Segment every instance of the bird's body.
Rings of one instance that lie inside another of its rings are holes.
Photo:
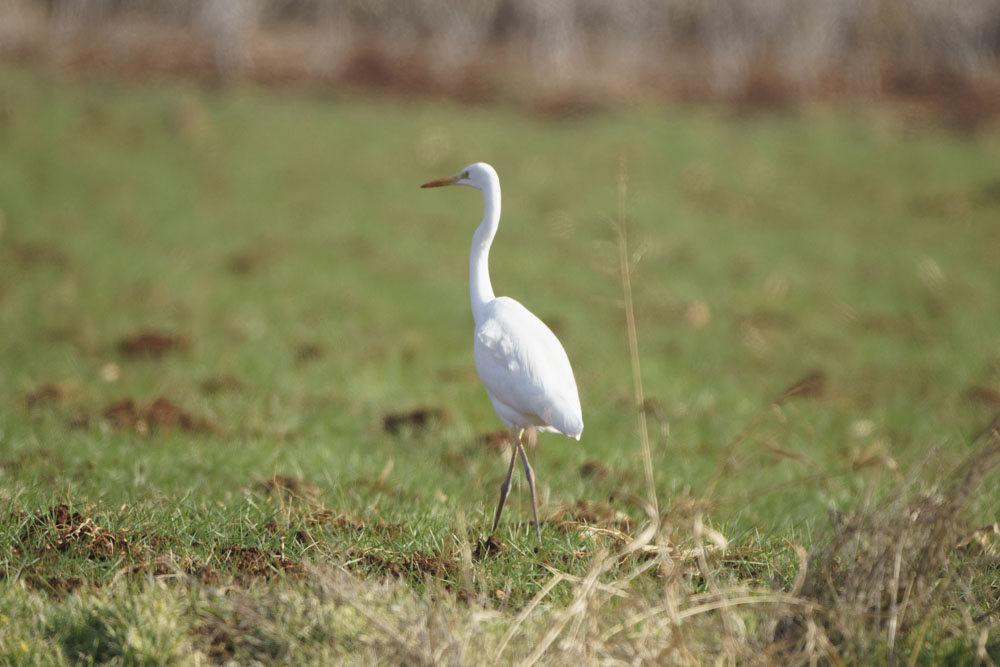
[[[566,352],[553,332],[536,316],[514,299],[494,296],[488,269],[489,250],[498,228],[500,215],[500,191],[498,175],[490,165],[476,162],[454,176],[426,183],[423,187],[436,187],[448,185],[468,185],[481,190],[484,198],[484,217],[473,237],[470,255],[470,300],[475,323],[474,344],[475,365],[498,416],[510,429],[514,437],[514,446],[506,479],[503,483],[493,525],[495,532],[508,493],[515,460],[520,455],[529,484],[537,540],[541,542],[536,509],[534,474],[525,454],[521,438],[527,428],[558,432],[578,440],[583,432],[582,413],[574,376]]]
[[[541,320],[516,300],[500,296],[488,303],[482,321],[477,322],[474,341],[474,357],[477,371],[500,419],[511,429],[534,427],[540,430],[557,432],[579,439],[583,429],[581,409],[575,384],[571,367],[567,355],[557,338]]]

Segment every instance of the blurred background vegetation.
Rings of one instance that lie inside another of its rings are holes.
[[[0,664],[41,664],[117,658],[126,663],[219,662],[482,664],[484,657],[550,661],[755,664],[762,661],[837,664],[1000,662],[1000,336],[1000,1],[992,0],[0,0]],[[416,186],[480,158],[494,163],[505,180],[505,218],[492,261],[498,291],[522,298],[561,337],[577,371],[587,428],[582,444],[549,436],[535,451],[546,548],[535,553],[525,488],[517,482],[493,551],[483,542],[505,466],[503,434],[471,363],[465,252],[481,207],[476,193],[423,193]],[[636,399],[628,359],[614,222],[628,219],[645,402]],[[644,511],[636,413],[648,415],[660,516]],[[344,577],[401,578],[409,588]]]
[[[219,82],[237,79],[338,89],[343,86],[390,89],[402,94],[445,94],[473,102],[524,102],[558,114],[658,97],[771,105],[848,95],[868,99],[891,99],[906,104],[914,114],[939,116],[952,125],[972,128],[995,116],[1000,107],[1000,4],[994,0],[847,0],[827,3],[802,0],[425,0],[21,0],[1,0],[0,5],[0,58],[50,62],[72,68],[103,68],[143,77],[153,73],[193,76]]]

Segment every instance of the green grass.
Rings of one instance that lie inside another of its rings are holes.
[[[637,262],[633,284],[644,387],[660,413],[650,415],[657,494],[676,543],[690,548],[695,515],[730,540],[730,558],[710,562],[722,585],[789,588],[798,568],[794,544],[812,548],[828,529],[830,509],[845,511],[899,489],[940,490],[998,408],[967,396],[969,386],[1000,391],[1000,195],[1000,132],[965,135],[903,124],[885,111],[812,109],[737,117],[705,107],[652,108],[558,120],[430,101],[400,103],[240,88],[209,91],[181,83],[141,86],[6,68],[0,74],[0,589],[8,602],[0,623],[19,628],[0,647],[8,662],[90,654],[136,662],[216,647],[199,628],[248,604],[269,608],[258,625],[226,620],[237,657],[281,660],[301,649],[319,663],[335,654],[363,661],[390,645],[338,643],[339,611],[319,635],[277,636],[284,594],[309,608],[311,591],[330,576],[300,569],[342,565],[376,585],[381,574],[401,575],[415,594],[406,609],[433,609],[421,596],[449,593],[455,606],[484,595],[500,613],[487,624],[495,641],[556,570],[583,576],[606,540],[554,521],[544,528],[542,552],[534,553],[528,493],[519,476],[504,516],[502,553],[464,565],[461,550],[486,534],[506,461],[480,444],[480,436],[501,427],[474,373],[467,291],[467,246],[482,211],[472,190],[420,191],[417,185],[481,159],[497,167],[504,189],[504,218],[490,259],[495,290],[516,297],[553,326],[573,360],[587,426],[581,442],[543,434],[534,457],[545,517],[560,509],[635,534],[646,516],[632,497],[645,497],[613,229],[621,157],[627,159],[629,230]],[[217,426],[216,433],[116,429],[102,411],[122,398],[145,404],[160,396]],[[155,359],[132,359],[118,351],[119,340],[142,329],[187,335],[190,347]],[[442,408],[446,418],[392,435],[383,428],[384,415],[417,407]],[[998,519],[995,477],[972,500],[963,519],[973,526]],[[772,405],[786,388],[818,370],[823,391]],[[71,535],[49,513],[62,503],[98,528]],[[546,597],[547,615],[573,600],[578,588],[562,583]],[[995,611],[987,618],[949,639],[960,656]],[[660,582],[641,576],[632,583],[641,600],[662,594]],[[712,583],[696,567],[684,581],[694,595]],[[252,600],[237,604],[212,588],[229,582]],[[203,382],[231,374],[239,386],[208,393]],[[57,397],[32,403],[26,397],[50,383]],[[275,476],[290,478],[291,492],[266,485]],[[625,564],[604,572],[606,581],[625,575]],[[545,616],[524,623],[544,635]],[[179,591],[185,577],[203,582]]]

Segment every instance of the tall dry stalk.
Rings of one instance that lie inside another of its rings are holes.
[[[633,383],[633,396],[637,417],[640,442],[644,468],[648,500],[656,516],[659,516],[650,443],[648,433],[643,389],[631,284],[632,267],[629,256],[627,228],[627,190],[628,184],[627,161],[624,155],[620,159],[618,179],[618,218],[613,224],[616,234],[619,253],[619,261],[628,336],[629,350]]]

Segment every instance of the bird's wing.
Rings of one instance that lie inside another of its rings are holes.
[[[572,437],[578,437],[583,427],[580,404],[576,384],[568,358],[558,339],[542,321],[515,300],[502,297],[490,302],[486,314],[475,330],[474,355],[478,373],[492,399],[520,416],[522,423],[516,425],[550,427]]]

